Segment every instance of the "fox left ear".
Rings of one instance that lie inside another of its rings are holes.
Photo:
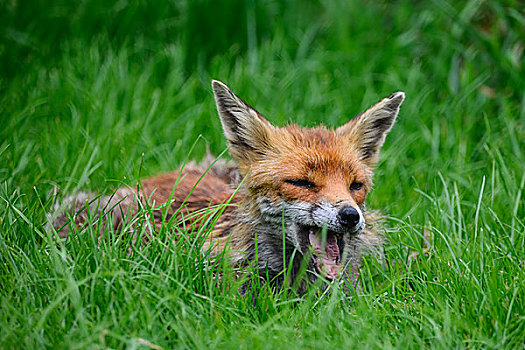
[[[397,92],[386,98],[383,99],[378,103],[340,127],[336,129],[336,133],[340,136],[346,139],[359,155],[361,161],[373,169],[379,158],[379,151],[384,142],[386,135],[391,129],[395,121],[399,111],[400,106],[404,100],[405,96],[404,92]]]
[[[229,151],[232,157],[238,162],[241,167],[246,166],[260,158],[270,147],[270,140],[272,132],[274,128],[261,114],[247,104],[234,94],[226,85],[219,81],[213,80],[212,85],[218,112],[229,147]]]

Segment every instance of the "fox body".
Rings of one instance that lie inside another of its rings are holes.
[[[240,99],[223,83],[213,80],[212,85],[218,111],[233,161],[219,161],[211,165],[211,158],[198,165],[190,162],[184,169],[144,180],[140,191],[121,187],[111,196],[94,197],[88,194],[79,194],[68,197],[63,205],[69,208],[54,218],[53,225],[63,237],[69,232],[68,218],[73,217],[76,224],[81,226],[86,220],[86,208],[97,214],[100,228],[110,224],[117,230],[123,226],[127,214],[134,214],[146,200],[153,208],[151,235],[164,222],[177,214],[177,223],[200,225],[203,221],[203,211],[211,205],[228,203],[211,230],[206,247],[217,253],[227,248],[232,263],[238,265],[256,259],[260,267],[266,269],[269,276],[278,280],[286,267],[291,266],[292,279],[305,265],[308,278],[313,281],[319,276],[332,281],[342,276],[352,276],[358,272],[362,253],[381,244],[379,216],[365,207],[365,200],[372,187],[373,170],[378,160],[380,149],[397,116],[404,95],[401,91],[391,95],[336,129],[330,129],[323,126],[304,128],[294,125],[275,127],[258,112]]]

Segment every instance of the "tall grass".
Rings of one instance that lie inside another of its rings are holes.
[[[2,348],[34,347],[203,348],[296,348],[339,347],[406,348],[425,347],[518,348],[525,342],[524,239],[525,89],[524,76],[525,14],[519,1],[489,2],[420,2],[272,1],[104,2],[92,0],[81,2],[5,2],[0,5],[0,93],[0,343]],[[107,194],[122,184],[135,185],[141,178],[177,168],[186,159],[196,139],[191,157],[201,159],[207,144],[216,155],[226,148],[209,85],[212,78],[222,80],[275,124],[338,125],[395,90],[407,92],[398,121],[385,144],[368,205],[389,214],[384,252],[380,257],[366,257],[360,278],[363,291],[349,299],[335,285],[331,293],[312,292],[306,295],[273,292],[263,284],[256,298],[242,297],[231,267],[214,265],[194,247],[206,232],[187,232],[187,239],[174,241],[165,231],[149,244],[128,255],[128,237],[99,241],[91,228],[60,242],[44,225],[55,193],[68,194],[82,189]],[[226,277],[217,279],[217,269]]]

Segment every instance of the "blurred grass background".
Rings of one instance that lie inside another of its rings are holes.
[[[207,346],[265,348],[338,346],[405,347],[520,347],[525,341],[524,285],[525,83],[525,7],[522,1],[297,1],[99,1],[14,1],[0,1],[0,176],[1,286],[0,346],[5,347],[96,347]],[[128,259],[117,247],[82,243],[82,235],[68,239],[60,251],[40,234],[55,186],[62,195],[83,189],[106,192],[123,183],[134,184],[138,179],[176,168],[187,156],[195,140],[202,135],[191,157],[202,158],[207,143],[216,155],[226,148],[209,85],[212,78],[226,82],[234,91],[279,126],[287,123],[339,125],[393,91],[405,91],[407,96],[396,125],[384,147],[369,204],[390,214],[388,241],[383,259],[367,258],[363,280],[365,294],[350,303],[334,297],[319,304],[311,298],[297,305],[286,295],[260,297],[254,306],[231,290],[225,291],[190,278],[192,273],[205,279],[212,275],[205,267],[180,263],[188,257],[176,249],[167,257],[162,246],[150,248],[164,258],[155,260],[150,253]],[[411,251],[422,251],[428,238],[434,249],[412,265],[404,262]],[[162,276],[162,272],[174,269],[188,274],[188,280]],[[141,290],[141,298],[130,297],[129,290]]]

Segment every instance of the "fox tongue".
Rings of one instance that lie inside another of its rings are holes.
[[[322,243],[322,238],[321,234],[311,230],[309,234],[309,239],[312,246],[319,259],[317,263],[319,270],[323,272],[326,276],[328,278],[332,279],[338,276],[340,272],[340,266],[336,263],[339,258],[339,248],[337,244],[337,238],[333,235],[327,234],[324,248],[323,250]]]

